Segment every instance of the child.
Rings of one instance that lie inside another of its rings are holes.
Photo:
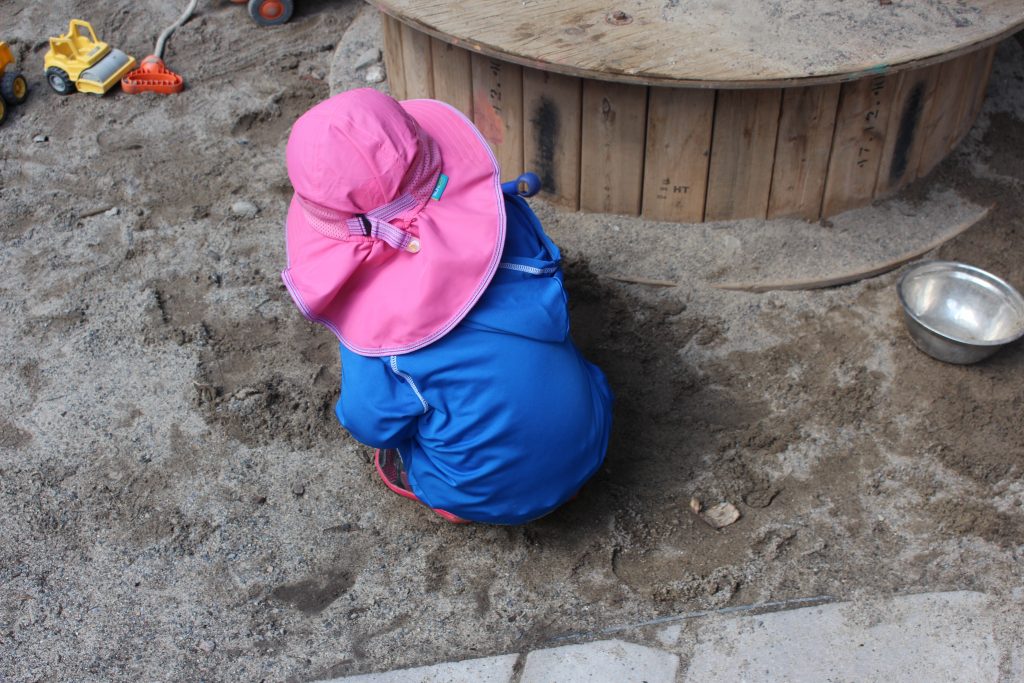
[[[570,499],[601,465],[608,442],[612,395],[601,371],[584,360],[570,339],[559,252],[523,199],[502,194],[495,158],[475,127],[456,109],[434,100],[397,101],[373,89],[360,89],[334,96],[311,109],[296,121],[287,145],[287,167],[295,192],[287,217],[288,268],[281,274],[296,304],[308,319],[324,324],[341,340],[342,384],[337,417],[356,439],[376,447],[376,469],[392,491],[420,501],[448,520],[516,525],[543,516]]]

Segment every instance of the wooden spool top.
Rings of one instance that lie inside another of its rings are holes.
[[[484,54],[534,68],[593,79],[654,85],[723,88],[777,87],[852,80],[868,74],[885,73],[941,61],[999,40],[1024,27],[1024,0],[893,0],[891,5],[874,0],[578,0],[369,0],[373,5],[402,22],[445,41]]]

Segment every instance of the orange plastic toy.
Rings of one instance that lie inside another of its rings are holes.
[[[121,80],[122,90],[127,93],[134,94],[145,92],[153,92],[161,94],[174,94],[182,91],[184,87],[183,78],[178,74],[167,69],[162,59],[164,48],[170,35],[190,18],[196,7],[198,0],[190,0],[189,4],[174,24],[165,29],[158,38],[154,53],[144,58],[141,63],[139,68],[128,73]]]
[[[144,92],[154,92],[162,94],[172,94],[180,92],[184,86],[183,78],[178,74],[167,69],[163,61],[155,55],[149,55],[142,60],[139,68],[130,72],[124,76],[121,83],[123,91],[132,94]]]

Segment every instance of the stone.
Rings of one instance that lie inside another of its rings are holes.
[[[365,83],[374,84],[382,82],[386,79],[386,73],[384,67],[380,63],[367,68],[364,77]]]
[[[233,203],[231,207],[231,213],[237,217],[248,218],[250,219],[255,217],[259,213],[259,208],[252,202],[245,200],[240,200]]]
[[[722,683],[742,680],[748,683],[767,683],[777,681],[962,681],[997,683],[1000,679],[1000,648],[995,644],[991,605],[983,594],[961,591],[903,596],[885,600],[831,604],[702,624],[698,642],[684,680],[688,683]]]
[[[262,392],[257,388],[249,386],[251,387],[243,387],[236,391],[233,397],[236,400],[244,400],[253,396],[259,395]]]
[[[324,683],[511,683],[518,654],[507,655],[440,664],[429,666],[333,679]]]
[[[353,66],[357,70],[376,64],[381,63],[382,55],[380,48],[370,48],[362,53],[355,61]]]
[[[702,517],[708,524],[716,528],[721,528],[733,524],[740,518],[740,514],[738,510],[733,504],[726,502],[721,502],[703,512]]]
[[[377,9],[368,3],[359,3],[359,10],[349,26],[343,33],[330,60],[329,85],[331,95],[366,86],[364,69],[357,69],[355,65],[368,53],[375,54],[374,50],[379,50],[383,42],[381,14]],[[365,66],[375,66],[374,62]],[[384,88],[383,84],[376,87]]]
[[[520,683],[548,683],[555,681],[566,683],[614,681],[618,683],[675,683],[679,665],[679,656],[653,648],[637,645],[619,640],[608,640],[534,651],[527,656]]]

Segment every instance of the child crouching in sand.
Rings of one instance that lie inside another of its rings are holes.
[[[559,253],[522,197],[502,194],[498,167],[485,141],[469,120],[449,105],[433,100],[397,101],[377,91],[362,88],[335,96],[312,108],[295,123],[287,147],[287,167],[295,193],[287,216],[287,268],[281,275],[303,315],[330,328],[340,340],[342,383],[336,416],[357,440],[375,447],[375,467],[390,490],[423,503],[448,520],[517,525],[541,517],[568,501],[601,466],[609,440],[612,394],[601,371],[584,359],[571,340]]]

